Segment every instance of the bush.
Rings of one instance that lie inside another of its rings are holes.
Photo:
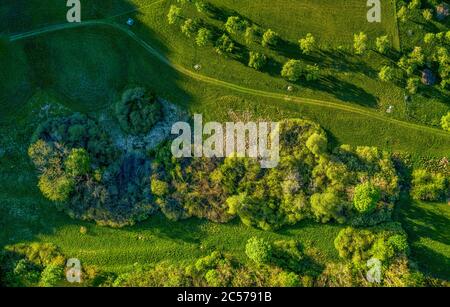
[[[391,48],[391,44],[388,36],[381,36],[376,39],[376,47],[378,52],[382,54],[386,54],[389,49]]]
[[[377,204],[381,197],[380,192],[377,188],[368,182],[361,184],[356,187],[353,200],[355,209],[360,213],[364,214],[368,214],[373,212],[376,208]]]
[[[442,117],[441,121],[441,125],[442,129],[443,129],[450,132],[450,112],[449,112],[444,116]]]
[[[341,223],[346,221],[345,212],[347,205],[341,198],[337,196],[335,192],[330,190],[324,193],[318,193],[311,196],[311,208],[314,215],[320,222],[324,223],[328,222],[333,219]]]
[[[445,176],[439,173],[435,173],[429,172],[426,170],[420,169],[414,171],[412,175],[413,176],[411,194],[414,199],[426,201],[440,201],[445,197],[446,193],[446,180]]]
[[[354,37],[354,44],[355,54],[360,55],[364,54],[367,49],[367,43],[368,39],[367,35],[363,32],[358,33],[360,34],[355,34]]]
[[[155,96],[147,92],[144,88],[139,87],[127,90],[123,93],[121,100],[116,103],[116,116],[123,131],[135,135],[148,133],[155,124],[161,120],[163,115],[162,110],[162,106]]]
[[[192,37],[196,32],[198,27],[197,23],[193,20],[192,19],[186,19],[181,28],[182,33],[186,35],[188,37]]]
[[[215,49],[218,54],[221,54],[232,53],[235,47],[235,45],[233,41],[225,34],[224,34],[217,40]]]
[[[66,159],[64,163],[65,167],[65,171],[73,177],[83,176],[90,172],[91,167],[90,166],[90,159],[88,154],[86,150],[82,148],[76,148],[78,149],[73,149],[69,155]]]
[[[64,273],[63,267],[59,265],[49,264],[51,265],[46,266],[42,272],[40,277],[39,286],[44,287],[54,287],[58,285],[61,281],[63,279]]]
[[[197,45],[201,47],[208,45],[212,38],[212,34],[211,31],[206,28],[200,28],[198,32],[195,40]]]
[[[310,54],[314,49],[316,42],[314,36],[310,33],[308,33],[305,38],[300,39],[299,41],[299,45],[301,50],[303,54]]]
[[[265,47],[273,47],[277,45],[279,38],[278,34],[272,30],[270,29],[268,29],[263,35],[262,42],[262,46]]]
[[[313,133],[308,139],[306,143],[306,147],[315,155],[318,156],[326,152],[328,143],[327,139],[324,135],[316,133]]]
[[[39,179],[38,186],[43,195],[47,198],[52,201],[59,202],[64,202],[68,200],[70,195],[74,191],[75,183],[73,179],[63,175],[59,177],[53,178],[45,172]]]
[[[303,73],[304,69],[302,62],[298,60],[288,60],[283,67],[281,74],[282,77],[285,78],[290,81],[295,82],[299,80]]]
[[[257,264],[260,265],[268,263],[270,261],[272,254],[272,248],[270,244],[263,239],[262,238],[258,239],[257,237],[253,237],[248,240],[248,241],[245,248],[246,255],[253,261]]]
[[[251,51],[249,55],[249,62],[248,66],[255,69],[256,70],[261,70],[266,64],[267,60],[266,56],[260,53]]]
[[[384,263],[387,264],[399,257],[404,256],[408,252],[408,247],[405,234],[400,224],[392,223],[381,226],[365,229],[357,229],[349,227],[342,229],[336,238],[334,243],[340,257],[350,260],[357,267],[365,267],[366,261],[374,257]]]
[[[236,16],[230,16],[227,20],[225,24],[225,28],[228,33],[232,34],[236,34],[243,31],[246,29],[247,23]]]

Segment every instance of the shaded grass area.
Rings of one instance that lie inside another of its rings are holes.
[[[428,203],[415,201],[410,199],[404,195],[399,204],[397,211],[397,215],[408,235],[411,248],[411,256],[418,264],[421,270],[433,276],[444,279],[450,280],[450,206],[446,203]]]

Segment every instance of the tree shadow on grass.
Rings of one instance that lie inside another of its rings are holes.
[[[337,79],[333,76],[326,76],[316,81],[312,82],[301,83],[302,85],[310,88],[316,90],[328,93],[340,100],[347,102],[355,103],[364,106],[373,108],[377,106],[378,102],[377,98],[366,91],[362,88],[355,85],[342,80]]]
[[[160,213],[157,213],[149,218],[145,221],[134,226],[126,228],[127,231],[138,233],[145,231],[151,231],[151,233],[160,237],[176,241],[188,243],[200,244],[201,240],[204,234],[200,227],[208,221],[194,218],[180,221],[172,221],[168,219]]]
[[[426,238],[444,245],[450,246],[450,231],[448,226],[450,221],[443,213],[439,212],[432,207],[428,210],[423,206],[437,206],[437,204],[428,204],[420,205],[411,199],[405,191],[402,196],[396,210],[395,218],[400,220],[404,229],[407,233],[411,249],[411,256],[418,262],[421,269],[425,272],[439,278],[450,279],[450,257],[430,248],[423,243]]]

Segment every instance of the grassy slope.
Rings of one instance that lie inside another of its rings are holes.
[[[411,255],[417,262],[422,270],[442,279],[450,280],[450,230],[449,226],[450,220],[450,205],[446,203],[427,203],[415,201],[405,197],[400,203],[397,212],[399,218],[408,234],[412,252]]]
[[[74,30],[48,35],[28,41],[22,45],[35,72],[30,81],[35,85],[45,87],[50,93],[63,92],[65,104],[75,110],[90,111],[100,110],[109,104],[110,98],[102,96],[86,99],[81,93],[99,94],[95,89],[103,89],[102,93],[116,93],[126,83],[143,83],[153,87],[173,101],[189,107],[193,111],[205,113],[209,118],[224,119],[229,117],[228,110],[249,111],[258,117],[277,118],[305,116],[318,121],[335,135],[337,143],[365,144],[441,155],[448,154],[448,138],[435,138],[426,132],[404,129],[359,115],[285,101],[253,96],[210,85],[200,87],[198,81],[182,76],[148,55],[146,51],[120,33],[106,28],[97,28],[86,30]],[[193,220],[180,223],[170,223],[159,218],[124,230],[112,230],[87,224],[90,234],[81,237],[78,232],[79,226],[85,224],[74,221],[54,211],[50,204],[42,199],[35,187],[36,181],[25,155],[28,139],[38,118],[30,112],[39,109],[39,105],[53,100],[47,97],[39,97],[37,104],[25,104],[25,97],[6,109],[9,121],[15,123],[1,126],[9,135],[2,134],[2,148],[7,148],[11,152],[0,161],[1,177],[0,182],[5,189],[1,195],[2,226],[5,230],[2,234],[0,244],[39,239],[56,243],[71,257],[80,256],[82,260],[104,266],[112,270],[120,271],[131,265],[128,256],[135,261],[156,261],[167,259],[178,261],[188,260],[207,253],[213,246],[234,251],[238,257],[243,257],[243,246],[246,239],[253,234],[271,237],[278,235],[245,228],[238,223],[227,225],[217,225]],[[272,78],[269,74],[255,73],[240,63],[218,57],[210,50],[191,49],[187,40],[178,36],[173,37],[174,29],[167,30],[164,18],[166,11],[158,7],[139,17],[145,24],[136,28],[138,34],[156,46],[172,60],[188,67],[202,59],[207,63],[202,73],[257,88],[284,91],[286,83],[278,78]],[[336,259],[332,242],[339,228],[334,226],[301,225],[289,231],[306,243],[310,242],[320,249],[326,259]],[[388,92],[372,78],[367,78],[362,74],[348,74],[347,79],[358,77],[361,84],[377,84],[379,92]],[[316,93],[313,89],[302,88],[295,94],[308,96]],[[318,97],[339,100],[327,94],[317,92]],[[71,81],[70,87],[60,81],[69,76]],[[190,55],[183,58],[175,50],[183,50]],[[3,107],[12,101],[6,99],[1,101]],[[81,59],[73,55],[79,52],[83,55]],[[135,239],[139,235],[144,236],[143,241]],[[41,62],[45,58],[49,59],[51,63]],[[205,245],[205,250],[198,249],[201,244]],[[151,26],[157,33],[148,29],[147,25]],[[108,77],[95,79],[95,75]],[[167,8],[167,4],[161,4],[161,8]],[[52,56],[44,57],[50,51]],[[120,12],[113,9],[111,13]],[[125,17],[120,17],[122,23]]]

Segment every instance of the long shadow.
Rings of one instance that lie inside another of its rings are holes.
[[[338,99],[346,102],[350,102],[358,104],[363,106],[370,107],[376,107],[378,103],[377,98],[366,91],[362,88],[355,85],[342,80],[337,79],[333,76],[326,76],[316,81],[310,82],[301,82],[301,85],[320,91],[325,92],[331,94]]]
[[[426,273],[436,277],[448,280],[450,277],[450,257],[430,248],[422,243],[424,239],[429,239],[440,243],[449,246],[450,242],[449,219],[440,212],[439,213],[432,210],[427,210],[421,206],[418,206],[409,196],[408,191],[403,191],[400,201],[395,211],[395,218],[401,222],[403,227],[407,233],[411,249],[411,255],[419,264],[421,270]],[[428,205],[433,206],[433,204]]]

